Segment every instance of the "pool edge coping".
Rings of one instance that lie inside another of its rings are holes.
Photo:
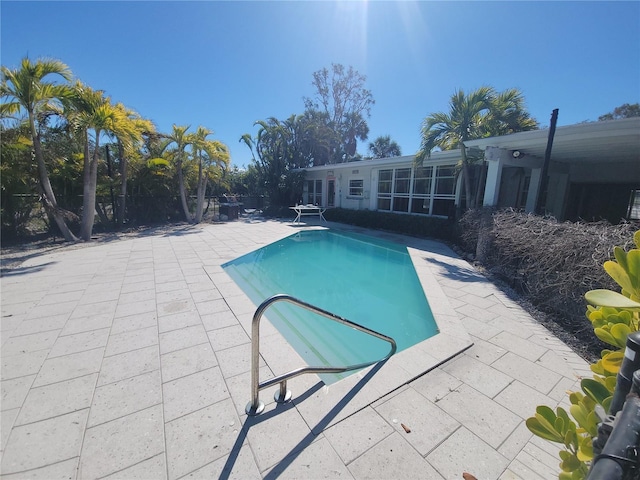
[[[435,265],[445,257],[448,261],[464,262],[442,242],[429,239],[419,239],[402,235],[365,229],[338,224],[323,226],[310,226],[303,229],[331,229],[353,231],[406,246],[437,325],[438,333],[394,355],[383,363],[377,363],[330,385],[325,385],[317,374],[308,374],[289,380],[288,385],[292,393],[292,402],[315,435],[400,389],[407,384],[450,360],[474,345],[438,280],[440,275]],[[276,375],[307,364],[270,322],[267,314],[263,320],[269,322],[272,332],[267,336],[261,338],[261,357],[272,372]],[[277,387],[260,391],[260,398],[266,405],[265,411],[276,410],[280,406],[273,401],[273,393]],[[247,401],[250,400],[250,385],[247,385]],[[254,304],[243,291],[247,302]],[[264,342],[268,342],[268,349],[263,349]],[[282,352],[287,351],[285,361]]]

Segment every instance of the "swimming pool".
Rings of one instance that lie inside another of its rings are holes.
[[[397,343],[399,352],[438,333],[438,328],[406,247],[379,239],[349,232],[336,232],[329,230],[310,230],[297,233],[222,265],[225,270],[256,306],[273,294],[286,293],[359,324],[394,338]],[[268,311],[267,317],[309,365],[346,365],[368,362],[382,357],[389,351],[387,343],[292,305],[279,304]],[[326,384],[336,380],[338,376],[321,376]]]

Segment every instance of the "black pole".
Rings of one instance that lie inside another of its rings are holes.
[[[111,164],[110,154],[108,145],[105,145],[108,175],[110,179],[110,192],[112,207],[112,215],[114,223],[116,223],[116,207],[112,180],[113,180]]]
[[[544,214],[544,208],[546,201],[546,193],[548,185],[548,170],[551,157],[552,146],[555,133],[559,109],[555,108],[552,112],[547,144],[545,152],[545,156],[541,173],[537,196],[536,213],[540,215]]]
[[[633,332],[627,336],[625,354],[620,368],[617,375],[616,382],[616,386],[612,400],[607,414],[615,416],[622,408],[626,397],[629,393],[632,385],[633,375],[635,371],[640,369],[640,332]]]
[[[636,371],[633,375],[631,392],[627,397],[619,414],[614,428],[601,453],[594,458],[586,480],[620,480],[627,478],[627,474],[637,466],[637,460],[634,455],[640,438],[640,399],[637,392],[640,384],[640,372]]]

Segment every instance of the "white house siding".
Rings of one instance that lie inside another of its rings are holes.
[[[560,219],[590,214],[594,217],[600,215],[606,218],[598,205],[606,202],[612,192],[624,198],[611,215],[613,221],[626,215],[627,209],[637,212],[640,201],[640,118],[607,121],[557,127],[549,166],[545,210]],[[464,142],[468,148],[477,148],[484,151],[487,168],[484,195],[484,206],[515,207],[532,213],[536,207],[548,134],[544,129]],[[306,180],[319,181],[319,195],[311,195],[306,182],[303,202],[353,209],[379,210],[378,189],[381,170],[408,168],[415,174],[414,156],[404,156],[306,168]],[[434,152],[423,165],[437,167],[455,166],[460,158],[459,151]],[[434,214],[434,202],[451,202],[452,195],[437,195],[434,175],[431,193],[423,196],[424,205],[429,201],[429,215]],[[328,204],[328,180],[335,181],[336,193],[333,205]],[[460,205],[461,178],[457,178],[454,205]],[[581,210],[576,207],[584,196],[594,205]],[[359,195],[349,192],[351,181],[358,181]],[[410,197],[410,207],[417,205],[412,183],[412,191],[405,196]],[[630,218],[636,218],[638,214],[634,213]]]
[[[522,208],[529,212],[535,211],[535,205],[542,167],[542,159],[530,155],[520,159],[514,159],[511,151],[490,146],[485,149],[485,159],[487,163],[487,172],[483,206],[513,207]],[[526,184],[526,193],[523,189],[523,185],[518,184],[521,175],[528,177]]]
[[[459,151],[435,152],[428,161],[424,161],[424,167],[432,167],[433,175],[427,180],[431,182],[431,192],[423,195],[414,194],[414,188],[421,183],[415,181],[416,169],[414,165],[415,156],[410,156],[365,160],[343,164],[325,165],[306,169],[305,183],[302,199],[304,203],[318,203],[326,207],[338,207],[359,210],[363,209],[389,211],[384,209],[378,209],[380,172],[387,171],[394,171],[391,190],[392,202],[397,205],[408,200],[410,206],[423,202],[432,213],[434,202],[452,202],[457,205],[459,198],[459,179],[438,177],[439,169],[452,168],[458,163],[460,156]],[[335,186],[335,198],[333,205],[329,205],[329,193],[328,188],[332,181]],[[395,177],[400,174],[411,171],[410,177],[405,180]],[[402,187],[410,189],[407,193],[398,194],[394,189]],[[453,181],[453,190],[443,194],[437,193],[450,186]],[[321,197],[317,195],[318,181],[321,182]]]

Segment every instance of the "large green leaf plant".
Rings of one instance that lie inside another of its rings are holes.
[[[592,445],[593,439],[597,434],[597,426],[599,419],[595,411],[598,404],[608,413],[616,383],[616,377],[622,363],[627,336],[640,329],[640,230],[634,233],[635,248],[627,252],[618,246],[614,248],[615,261],[606,261],[603,268],[621,288],[621,293],[603,289],[589,291],[585,295],[588,305],[586,315],[593,326],[595,335],[613,348],[601,351],[601,359],[590,366],[594,374],[592,378],[581,379],[581,392],[569,392],[570,405],[569,412],[559,406],[554,410],[547,406],[537,406],[535,415],[526,420],[526,424],[530,431],[540,437],[563,445],[565,449],[560,451],[560,480],[577,480],[585,478],[594,455]]]

